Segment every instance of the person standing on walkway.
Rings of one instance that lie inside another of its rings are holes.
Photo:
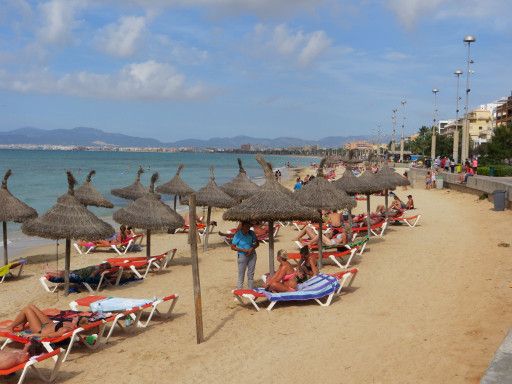
[[[242,289],[246,272],[247,274],[247,281],[249,290],[254,288],[254,282],[253,284],[256,262],[257,258],[255,250],[259,245],[259,242],[256,235],[253,230],[250,229],[251,226],[249,222],[242,222],[241,227],[235,234],[231,243],[232,250],[236,251],[238,255],[237,257],[238,267],[238,276],[237,289]]]
[[[452,158],[450,161],[450,167],[451,173],[454,173],[455,169],[455,162]]]

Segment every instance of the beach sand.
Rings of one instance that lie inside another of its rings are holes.
[[[193,383],[260,383],[264,381],[288,383],[477,383],[511,324],[512,248],[498,247],[501,242],[511,243],[510,226],[512,215],[510,211],[494,212],[489,201],[478,201],[475,196],[447,190],[400,189],[396,192],[403,198],[411,192],[422,218],[417,228],[391,226],[382,239],[372,239],[366,252],[354,262],[360,271],[350,291],[333,301],[330,307],[321,307],[312,302],[297,304],[278,304],[271,313],[237,305],[230,293],[236,282],[236,255],[221,240],[216,232],[210,236],[210,250],[205,253],[199,250],[205,343],[196,345],[192,275],[186,234],[157,235],[152,238],[153,255],[177,247],[176,258],[167,272],[151,276],[145,281],[101,292],[107,295],[150,297],[178,293],[180,297],[172,319],[158,322],[133,334],[118,334],[106,347],[94,352],[78,347],[63,366],[59,382],[71,383],[113,381],[124,383],[158,382]],[[32,256],[22,278],[2,284],[0,319],[11,318],[23,305],[34,303],[41,307],[67,308],[69,301],[84,295],[47,294],[37,283],[46,257],[55,266],[55,246],[47,246],[25,253]],[[100,252],[81,257],[73,252],[72,268],[94,264],[114,255]],[[292,240],[296,233],[290,226],[279,233],[275,249],[296,250]],[[257,276],[268,271],[268,247],[263,244],[258,249]],[[221,210],[214,210],[214,218],[222,231],[235,225],[221,221]],[[372,208],[383,202],[384,197],[372,197]],[[365,209],[365,202],[359,202],[356,213]],[[338,268],[326,266],[324,271],[333,272]],[[61,243],[61,269],[63,247]]]

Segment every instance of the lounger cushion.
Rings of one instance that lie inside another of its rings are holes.
[[[110,312],[127,310],[136,307],[140,307],[153,302],[153,299],[143,299],[121,298],[111,297],[100,301],[92,302],[90,306],[91,311],[96,312],[101,308],[102,311],[108,311]]]

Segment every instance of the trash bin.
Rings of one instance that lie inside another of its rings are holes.
[[[461,164],[457,164],[456,167],[456,171],[457,173],[461,173],[462,171],[462,166]]]
[[[438,175],[437,177],[436,175],[436,188],[439,189],[443,189],[444,181],[443,177]]]
[[[504,190],[495,190],[493,193],[494,206],[494,210],[497,211],[504,211],[506,206],[506,191]]]
[[[489,174],[487,175],[491,176],[495,176],[495,168],[493,167],[489,167]]]

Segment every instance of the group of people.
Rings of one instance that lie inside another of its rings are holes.
[[[272,276],[266,276],[264,286],[266,288],[276,292],[281,292],[295,290],[296,284],[302,281],[304,281],[318,273],[315,257],[309,253],[309,248],[306,246],[301,249],[301,259],[297,268],[292,267],[287,258],[287,253],[284,249],[279,251],[277,257],[279,264],[278,271]],[[254,276],[257,257],[256,250],[260,244],[256,232],[251,228],[251,222],[242,222],[231,242],[231,249],[237,252],[238,274],[237,288],[241,289],[244,284],[245,277],[247,277],[247,284],[250,290],[254,288]]]
[[[307,185],[310,181],[314,180],[315,176],[313,175],[306,175],[303,180],[301,177],[297,177],[296,182],[293,189],[294,191],[295,192],[301,189],[302,189],[303,186]]]

